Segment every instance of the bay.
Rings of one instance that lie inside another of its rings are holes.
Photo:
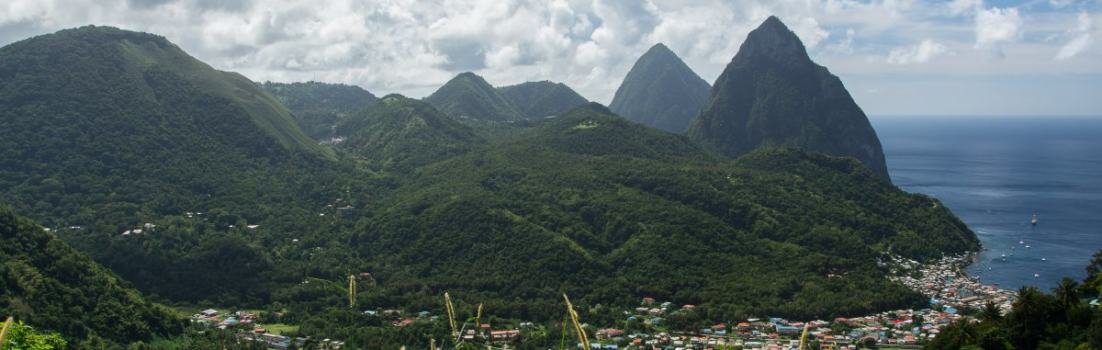
[[[940,117],[882,117],[871,119],[883,145],[893,182],[906,191],[927,194],[939,199],[976,232],[985,247],[968,270],[984,282],[1015,289],[1025,285],[1033,285],[1048,291],[1065,276],[1081,280],[1092,254],[1102,248],[1102,118],[1078,117]],[[1039,217],[1035,227],[1029,222],[1034,213]]]

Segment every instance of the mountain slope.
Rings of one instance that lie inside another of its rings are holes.
[[[347,118],[336,128],[337,134],[346,139],[338,145],[367,160],[372,168],[403,171],[464,153],[483,141],[474,131],[422,101],[411,99],[398,95],[388,95],[370,107]]]
[[[0,132],[0,195],[31,216],[76,224],[105,219],[107,212],[130,213],[150,211],[182,212],[181,207],[200,208],[225,199],[218,196],[262,186],[260,179],[285,182],[291,178],[277,176],[279,169],[299,172],[298,161],[316,168],[330,161],[332,151],[304,136],[281,104],[240,75],[217,71],[185,54],[162,37],[104,27],[85,27],[32,38],[0,48],[0,120],[4,125]]]
[[[437,295],[413,292],[448,290],[455,296],[484,302],[497,313],[543,319],[558,316],[554,298],[562,291],[589,305],[631,305],[640,295],[705,306],[721,319],[767,314],[802,318],[843,315],[924,303],[923,297],[887,280],[877,262],[886,251],[923,260],[978,247],[975,236],[945,208],[928,197],[905,194],[852,160],[808,154],[795,150],[760,150],[734,163],[710,155],[684,136],[657,131],[625,120],[596,105],[588,105],[545,121],[523,137],[499,141],[477,151],[427,166],[361,220],[352,238],[363,255],[368,257],[382,297],[408,305],[431,303]]]
[[[523,115],[502,95],[481,77],[473,73],[467,72],[458,75],[449,81],[432,94],[423,100],[449,116],[500,122],[514,121],[523,119]]]
[[[564,84],[547,81],[531,82],[497,88],[498,91],[528,119],[535,119],[559,115],[587,102],[586,99]]]
[[[101,27],[86,27],[33,38],[0,48],[0,142],[0,200],[50,228],[81,227],[58,232],[67,243],[105,265],[151,297],[193,303],[201,301],[262,303],[272,291],[273,270],[290,264],[269,265],[269,245],[259,241],[264,236],[242,227],[261,225],[277,234],[307,235],[306,222],[312,229],[324,227],[316,211],[348,191],[365,191],[358,185],[372,180],[351,164],[337,162],[334,152],[303,136],[282,105],[239,75],[216,71],[190,57],[160,36]],[[123,236],[123,232],[142,227],[147,223],[159,225],[158,234]]]
[[[651,48],[638,59],[617,90],[609,107],[615,113],[645,125],[675,133],[682,133],[707,101],[710,86],[694,72],[666,46],[660,43]]]
[[[771,17],[749,34],[738,53],[717,80],[711,94],[711,99],[690,127],[689,135],[700,142],[730,156],[745,154],[759,147],[773,145],[786,145],[831,155],[855,157],[887,180],[887,169],[880,143],[865,114],[856,104],[839,79],[825,68],[812,62],[798,37],[775,17]]]
[[[130,288],[116,276],[27,219],[16,215],[10,208],[0,207],[0,314],[15,317],[37,327],[60,332],[68,339],[87,341],[91,338],[101,338],[124,344],[140,340],[149,340],[156,336],[168,336],[182,332],[184,323],[168,310],[145,301],[138,292]]]
[[[309,136],[315,140],[324,141],[333,138],[333,129],[340,119],[351,113],[367,107],[378,99],[375,95],[357,86],[312,82],[281,83],[267,82],[259,85],[267,92],[276,98],[291,111],[299,127]]]

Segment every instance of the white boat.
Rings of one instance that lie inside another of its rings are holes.
[[[1036,226],[1038,222],[1037,214],[1035,213],[1034,213],[1031,220],[1031,225]]]
[[[1035,278],[1039,278],[1040,275],[1036,273],[1034,275]]]

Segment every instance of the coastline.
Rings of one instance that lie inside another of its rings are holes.
[[[954,256],[947,256],[933,263],[921,264],[914,260],[898,258],[894,261],[894,269],[892,279],[930,298],[931,307],[939,307],[951,311],[963,311],[967,309],[979,309],[990,303],[997,305],[1003,313],[1009,311],[1017,296],[1017,291],[1001,288],[996,285],[983,283],[977,278],[968,274],[967,269],[977,258],[977,252]]]

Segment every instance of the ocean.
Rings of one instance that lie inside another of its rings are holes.
[[[870,117],[882,143],[893,182],[906,191],[927,194],[939,199],[975,232],[985,248],[968,271],[985,283],[1013,289],[1032,284],[1048,292],[1065,276],[1081,280],[1092,254],[1102,248],[1102,118],[1078,117]],[[1029,222],[1035,213],[1039,219],[1035,227]]]

